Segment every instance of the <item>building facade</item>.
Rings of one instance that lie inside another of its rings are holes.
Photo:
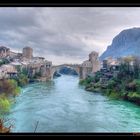
[[[33,49],[29,47],[24,47],[23,50],[22,54],[23,58],[30,59],[34,58],[33,57]]]
[[[92,66],[92,73],[94,73],[100,70],[100,63],[98,55],[98,53],[94,51],[90,53],[89,56],[89,61],[91,62]]]
[[[0,46],[0,58],[4,58],[10,55],[10,49],[6,47],[2,46]]]
[[[94,73],[100,70],[100,62],[98,57],[98,53],[94,51],[89,54],[89,59],[83,62],[80,67],[80,79],[84,79],[90,74],[94,75]]]

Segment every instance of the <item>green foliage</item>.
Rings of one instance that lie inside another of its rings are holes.
[[[4,58],[0,60],[0,66],[4,65],[5,64],[9,64],[10,63],[6,58],[5,60]]]
[[[4,92],[5,96],[9,97],[7,96],[14,96],[14,97],[19,94],[17,93],[20,93],[20,89],[17,84],[17,82],[13,79],[7,79],[9,80],[5,79],[3,80],[1,80],[0,83],[0,94],[3,94]]]
[[[87,86],[88,85],[92,82],[93,82],[94,78],[92,77],[87,77],[86,79],[80,80],[79,84]]]
[[[133,81],[135,84],[136,88],[136,92],[140,94],[140,79],[134,79]]]
[[[97,81],[98,83],[101,77],[101,73],[100,72],[96,72],[95,77],[94,75],[94,80],[95,84]]]
[[[128,95],[128,97],[132,98],[135,97],[140,98],[140,94],[139,94],[136,92],[129,92]]]
[[[119,99],[121,95],[119,94],[121,93],[116,93],[115,91],[111,91],[111,93],[109,95],[110,98],[115,99]]]
[[[22,74],[26,76],[28,76],[28,70],[25,68],[22,69]]]
[[[33,78],[35,79],[41,77],[41,72],[39,71],[40,72],[36,72]]]
[[[9,112],[11,104],[9,100],[7,99],[9,98],[4,97],[0,97],[0,114],[3,114]]]
[[[123,99],[127,100],[140,104],[140,59],[132,57],[127,57],[124,59],[124,63],[120,64],[119,69],[118,68],[119,72],[117,76],[117,77],[110,78],[107,82],[106,80],[105,83],[100,83],[100,78],[102,78],[102,73],[100,72],[96,72],[94,77],[89,77],[84,80],[81,80],[79,83],[83,85],[84,85],[86,90],[95,92],[96,91],[103,91],[103,94],[111,98],[118,99]],[[133,67],[131,64],[132,60],[133,62]]]
[[[117,84],[115,80],[111,79],[113,80],[109,80],[107,88],[109,89],[113,89],[116,85]]]
[[[4,64],[3,61],[0,61],[0,66],[2,66]]]
[[[26,85],[27,85],[27,84],[29,80],[27,76],[23,74],[19,74],[17,80],[16,78],[18,85],[18,86],[22,87]]]

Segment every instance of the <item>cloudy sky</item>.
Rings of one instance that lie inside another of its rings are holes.
[[[2,7],[4,8],[0,8],[0,45],[4,45],[8,47],[13,51],[17,52],[21,52],[23,47],[28,46],[32,47],[34,50],[34,56],[42,56],[51,61],[55,64],[70,63],[81,63],[88,58],[88,54],[92,51],[97,51],[100,55],[106,50],[107,46],[111,44],[112,40],[118,33],[124,29],[135,27],[140,27],[140,8],[134,8],[130,7],[128,8],[112,7],[108,7],[104,8],[100,7],[78,7],[74,8],[66,7],[55,7],[57,8],[50,7],[20,8],[6,8]]]

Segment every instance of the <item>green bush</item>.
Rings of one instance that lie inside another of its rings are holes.
[[[110,92],[109,97],[115,99],[119,99],[121,95],[119,94],[121,93],[116,93],[115,91],[111,91],[111,94]]]
[[[6,113],[9,112],[11,104],[9,100],[7,99],[9,98],[4,97],[0,97],[0,114]]]
[[[87,86],[88,84],[86,80],[80,80],[79,84],[82,85]]]
[[[0,66],[4,65],[5,64],[9,64],[10,63],[6,58],[5,60],[4,58],[0,60]]]
[[[23,74],[19,74],[17,80],[16,78],[17,81],[19,86],[22,87],[26,85],[27,85],[29,80],[27,76]]]
[[[93,82],[93,79],[95,78],[89,77],[85,78],[87,79],[80,80],[79,84],[87,86],[88,85],[92,82]]]
[[[140,94],[140,79],[135,79],[129,83],[126,84],[126,90],[129,91],[136,92]]]
[[[116,81],[114,80],[109,80],[107,88],[108,86],[109,89],[113,89],[116,85]]]
[[[139,94],[136,92],[129,92],[127,96],[130,98],[139,98],[140,100],[140,94]]]
[[[95,84],[97,81],[98,83],[101,77],[101,73],[100,72],[96,72],[96,73],[93,79],[91,80],[94,80]]]
[[[22,74],[26,76],[28,76],[28,70],[25,68],[22,69]]]
[[[137,93],[139,93],[140,95],[140,79],[134,79],[134,81],[136,84],[136,89]]]
[[[0,94],[3,94],[4,92],[5,96],[9,97],[7,96],[14,96],[18,95],[19,92],[20,94],[20,89],[17,84],[17,82],[13,79],[7,79],[9,80],[5,79],[3,80],[1,80],[0,83]]]

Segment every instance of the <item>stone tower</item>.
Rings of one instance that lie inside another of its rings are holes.
[[[89,60],[92,64],[92,73],[94,73],[98,71],[99,69],[100,71],[100,63],[98,55],[98,53],[94,51],[90,53],[89,56]]]
[[[83,62],[80,67],[80,79],[85,79],[87,76],[92,74],[92,75],[96,74],[94,73],[100,70],[100,62],[98,57],[98,53],[94,51],[89,54],[89,59]]]
[[[22,53],[24,58],[28,59],[32,59],[33,55],[33,49],[29,47],[25,47],[24,49],[23,47],[23,53]]]

